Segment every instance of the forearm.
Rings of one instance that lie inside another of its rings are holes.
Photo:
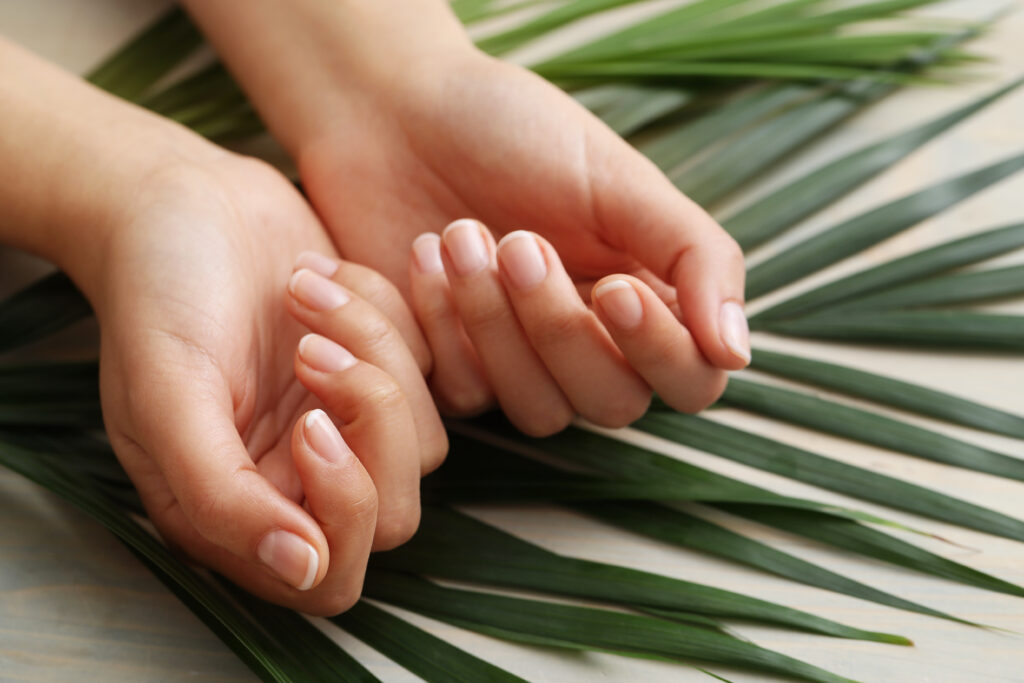
[[[0,241],[39,254],[69,271],[76,280],[88,279],[88,271],[103,266],[95,262],[121,208],[129,204],[147,177],[180,161],[216,153],[214,147],[182,128],[113,97],[0,38]]]
[[[472,45],[446,0],[296,0],[288,3],[277,0],[249,0],[241,5],[233,0],[182,0],[247,93],[275,136],[294,155],[332,121],[342,120],[355,108],[373,108],[378,97],[401,87],[401,80],[418,69],[429,69],[430,63],[472,49]]]

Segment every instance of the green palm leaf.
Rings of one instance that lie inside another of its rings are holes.
[[[849,681],[813,666],[743,641],[702,628],[631,614],[538,601],[517,599],[493,594],[441,587],[424,579],[405,574],[375,570],[368,573],[365,591],[370,596],[455,625],[488,634],[528,643],[676,659],[698,660],[732,665],[781,674],[806,680],[832,683]]]
[[[906,197],[894,201],[847,220],[776,255],[747,272],[747,297],[751,299],[768,293],[857,253],[929,218],[1019,171],[1024,168],[1024,154],[1018,154],[976,170],[935,184]]]
[[[976,233],[967,237],[945,243],[844,277],[787,300],[752,317],[752,325],[756,326],[769,319],[793,317],[847,301],[904,283],[912,282],[924,277],[981,261],[1024,247],[1024,222]]]
[[[880,414],[842,404],[820,397],[735,377],[730,382],[721,400],[724,404],[816,430],[930,460],[1024,482],[1024,460],[988,449]]]
[[[1024,80],[1019,79],[988,95],[933,120],[847,155],[812,171],[783,188],[747,206],[723,221],[723,225],[744,249],[748,250],[760,245],[889,167],[938,135],[966,119],[1021,85]]]
[[[856,467],[771,439],[700,417],[652,413],[640,420],[634,427],[678,443],[786,477],[865,500],[1015,540],[1024,541],[1024,522],[1005,515],[914,484]],[[625,472],[615,471],[618,476],[628,476]],[[611,472],[614,462],[606,469]]]
[[[514,683],[522,679],[469,654],[365,601],[362,600],[347,612],[330,619],[337,625],[406,668],[429,683],[463,682],[468,683]]]
[[[630,606],[675,610],[714,617],[759,621],[831,636],[908,645],[906,638],[857,629],[780,605],[704,585],[617,566],[560,556],[453,511],[435,508],[425,510],[422,526],[415,539],[400,548],[374,557],[372,567],[409,572],[414,571],[442,578],[501,585],[598,600]],[[930,615],[959,620],[930,610]]]
[[[906,382],[831,363],[797,357],[772,351],[756,350],[753,354],[752,369],[821,387],[923,415],[1003,435],[1024,439],[1024,417],[979,404],[953,395]]]

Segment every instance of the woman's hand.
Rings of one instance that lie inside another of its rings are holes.
[[[422,375],[429,370],[429,352],[397,288],[368,268],[332,259],[333,249],[314,213],[288,180],[265,164],[220,150],[185,129],[107,95],[11,45],[0,44],[0,240],[36,252],[64,269],[92,303],[101,329],[101,395],[105,423],[116,454],[137,487],[147,511],[165,539],[263,598],[317,614],[338,613],[357,599],[369,550],[393,547],[413,534],[419,519],[418,480],[446,454],[446,437]]]
[[[116,453],[137,487],[152,520],[171,543],[260,596],[314,614],[333,614],[347,608],[358,596],[369,551],[394,547],[410,537],[419,523],[419,476],[437,466],[446,452],[446,437],[422,377],[429,355],[395,287],[368,269],[328,258],[331,249],[317,220],[297,192],[280,174],[261,163],[225,154],[198,167],[172,168],[144,179],[118,212],[99,260],[105,265],[101,284],[88,286],[101,326],[101,389],[105,423]]]
[[[708,214],[679,192],[657,168],[563,92],[524,69],[490,58],[475,50],[442,0],[385,0],[365,5],[299,0],[286,8],[269,0],[253,0],[241,14],[227,0],[185,0],[272,129],[296,159],[307,194],[344,257],[374,267],[410,294],[405,250],[421,232],[436,232],[457,217],[475,217],[497,237],[522,229],[541,235],[560,257],[569,278],[587,301],[596,281],[617,273],[630,282],[646,282],[676,317],[675,338],[687,338],[699,352],[685,370],[699,384],[684,397],[670,391],[665,397],[684,410],[705,403],[720,390],[721,375],[704,371],[705,365],[724,370],[742,369],[749,361],[749,336],[743,311],[744,263],[738,246]],[[479,405],[479,387],[470,383],[444,398],[451,407]],[[623,406],[612,406],[606,423],[620,423],[640,404],[629,391]],[[578,310],[581,305],[560,286],[558,304],[562,310]],[[578,398],[569,402],[586,415],[596,414]],[[270,43],[253,43],[249,35],[275,36]],[[661,352],[652,339],[644,354],[651,358]],[[636,337],[635,358],[647,340]],[[650,369],[634,368],[651,383]],[[578,394],[562,385],[571,400]]]

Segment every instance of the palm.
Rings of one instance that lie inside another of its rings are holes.
[[[303,329],[287,314],[283,292],[296,254],[305,249],[331,250],[311,213],[283,179],[257,163],[232,161],[229,175],[211,178],[202,186],[174,187],[173,201],[162,196],[144,197],[132,230],[115,245],[108,263],[128,265],[111,274],[115,295],[100,316],[104,328],[102,356],[104,410],[115,446],[149,506],[174,506],[174,497],[147,451],[154,440],[151,412],[170,409],[174,402],[211,400],[222,405],[261,473],[292,500],[301,500],[301,488],[290,459],[288,438],[297,416],[317,403],[293,376],[293,353]],[[147,270],[139,272],[130,264],[147,263]]]

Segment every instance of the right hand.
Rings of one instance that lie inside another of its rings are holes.
[[[94,247],[97,278],[79,283],[92,301],[101,327],[101,390],[104,418],[115,452],[137,488],[152,521],[171,544],[262,598],[313,614],[328,615],[343,611],[358,599],[369,551],[393,548],[413,535],[419,520],[419,477],[441,463],[447,448],[446,436],[423,378],[431,360],[427,348],[398,291],[368,268],[334,260],[332,248],[311,210],[285,178],[262,163],[223,153],[199,166],[174,164],[142,177],[134,191],[111,216],[112,227],[96,245],[82,245],[83,255]]]

